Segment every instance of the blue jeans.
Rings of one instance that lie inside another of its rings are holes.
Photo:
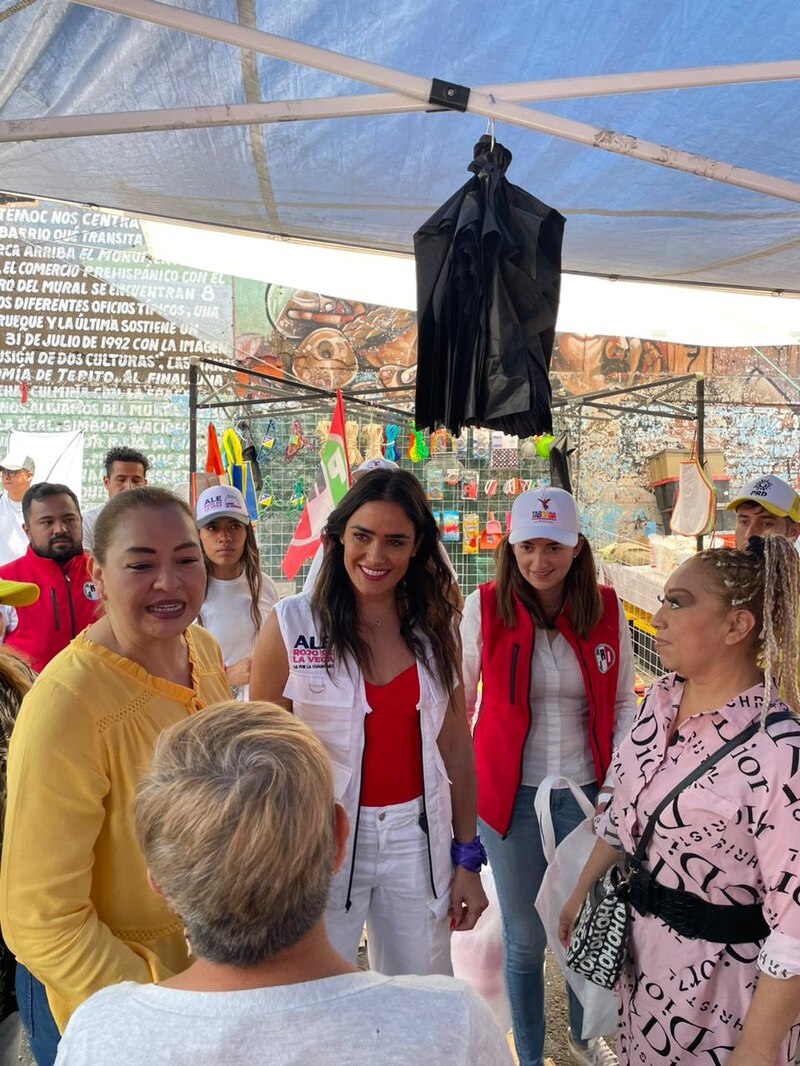
[[[37,1066],[54,1066],[60,1035],[48,1004],[45,988],[25,967],[18,963],[16,973],[16,993],[20,1015]]]
[[[516,795],[510,829],[506,839],[481,821],[480,830],[494,876],[502,918],[504,950],[504,975],[511,1013],[515,1043],[520,1066],[542,1066],[545,1034],[544,959],[547,940],[545,932],[534,905],[547,865],[542,849],[538,821],[534,812],[535,787],[521,786]],[[561,842],[585,817],[569,790],[560,788],[551,793],[551,807],[556,843]],[[570,1030],[575,1043],[583,1047],[586,1043],[581,1037],[583,1013],[580,1003],[568,987],[568,1009]],[[583,788],[590,801],[595,802],[597,786],[593,784]]]

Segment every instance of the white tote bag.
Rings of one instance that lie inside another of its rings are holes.
[[[536,790],[535,809],[540,828],[543,851],[548,864],[535,905],[546,932],[549,947],[562,970],[568,983],[582,1004],[584,1012],[582,1034],[583,1039],[614,1034],[617,1022],[617,998],[615,993],[592,983],[567,968],[565,962],[565,951],[558,939],[558,923],[561,910],[573,891],[596,840],[593,830],[594,807],[580,788],[568,778],[553,775],[546,778]],[[583,822],[556,846],[550,803],[551,791],[568,787],[586,816]]]

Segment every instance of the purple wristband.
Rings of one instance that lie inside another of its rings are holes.
[[[478,835],[468,843],[463,844],[453,840],[451,844],[451,859],[454,866],[461,866],[470,872],[478,873],[482,865],[486,865],[488,861],[485,849]]]

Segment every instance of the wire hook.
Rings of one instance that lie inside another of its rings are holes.
[[[495,121],[494,117],[490,117],[487,122],[486,134],[491,136],[491,142],[490,151],[494,150],[495,144]],[[494,95],[490,93],[489,96],[493,106],[496,102]]]

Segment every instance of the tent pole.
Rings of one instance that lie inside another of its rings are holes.
[[[192,357],[189,364],[189,408],[190,412],[189,433],[189,469],[190,497],[193,477],[197,469],[197,419],[198,397],[198,358]]]
[[[381,92],[320,98],[241,104],[227,104],[180,108],[8,120],[0,122],[0,143],[19,141],[256,124],[443,110],[435,105],[412,99],[398,92]],[[473,92],[497,97],[508,103],[583,98],[686,88],[800,79],[800,61],[776,62],[585,77],[479,86]]]
[[[41,117],[0,121],[0,143],[166,131],[178,129],[195,129],[267,124],[290,121],[322,120],[331,118],[391,114],[440,109],[426,106],[398,93],[363,93],[349,96],[243,104],[226,104],[183,108]]]
[[[257,52],[398,92],[426,103],[430,100],[432,85],[431,80],[221,20],[150,0],[78,0],[82,5],[123,15]],[[636,138],[632,136],[534,110],[523,105],[497,100],[491,95],[473,90],[469,95],[467,111],[577,143],[648,162],[794,202],[800,202],[800,184]]]
[[[703,374],[696,374],[696,451],[698,464],[702,471],[705,461],[704,442],[705,420],[705,380]],[[703,534],[696,537],[696,546],[698,552],[703,550]]]

